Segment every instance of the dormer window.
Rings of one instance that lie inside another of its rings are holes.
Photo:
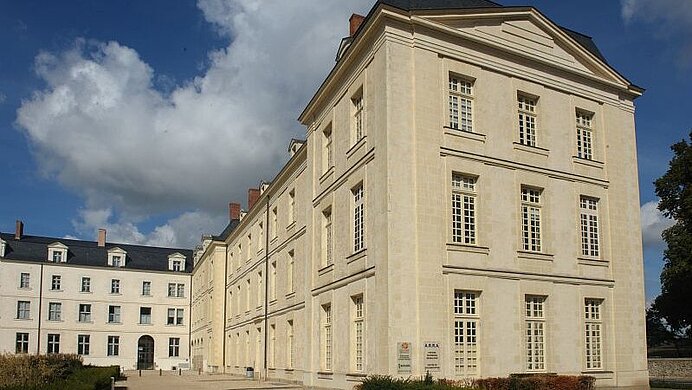
[[[126,253],[122,248],[115,247],[108,250],[108,265],[112,267],[125,267],[126,263]]]
[[[6,243],[4,240],[0,239],[0,257],[4,257],[5,256],[6,248]]]
[[[168,270],[176,272],[181,272],[185,270],[185,260],[186,260],[185,256],[177,252],[168,256]]]
[[[52,243],[48,247],[47,261],[57,263],[63,263],[67,262],[67,255],[68,247],[63,244],[59,242]]]

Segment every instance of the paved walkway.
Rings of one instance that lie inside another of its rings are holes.
[[[181,376],[176,372],[164,372],[159,377],[159,371],[142,371],[142,376],[140,377],[138,371],[126,371],[127,380],[116,382],[116,389],[123,390],[153,390],[157,389],[172,390],[222,390],[235,389],[271,390],[294,389],[301,389],[301,386],[272,381],[264,382],[260,382],[256,380],[251,380],[241,377],[222,374],[204,374],[198,375],[198,372],[183,371]]]

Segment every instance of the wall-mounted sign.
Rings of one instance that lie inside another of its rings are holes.
[[[412,372],[411,361],[411,354],[412,354],[410,342],[397,342],[397,372],[400,374],[409,374]]]
[[[440,357],[440,343],[436,342],[424,342],[424,368],[425,372],[440,372],[441,368]]]

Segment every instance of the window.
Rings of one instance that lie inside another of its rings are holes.
[[[295,207],[295,189],[291,189],[291,191],[289,191],[289,225],[294,222],[295,222],[296,218],[295,213],[296,212]]]
[[[363,92],[361,88],[357,94],[351,99],[352,104],[353,118],[353,142],[354,144],[361,140],[364,135],[364,131]]]
[[[476,245],[476,178],[458,174],[452,174],[452,242],[473,245]]]
[[[140,307],[140,319],[139,323],[142,324],[151,324],[151,308],[149,307]]]
[[[120,292],[120,280],[118,279],[112,279],[111,282],[111,294],[119,294]]]
[[[324,265],[327,266],[333,264],[333,237],[332,216],[332,212],[331,207],[323,211],[324,233]]]
[[[30,274],[28,273],[20,273],[20,282],[19,287],[22,288],[29,288],[30,286]]]
[[[29,334],[27,333],[16,333],[16,346],[15,353],[19,354],[22,353],[28,353],[29,343]]]
[[[594,299],[585,299],[585,347],[586,369],[590,370],[595,369],[602,369],[602,340],[601,331],[602,327],[601,310],[602,300]]]
[[[175,297],[176,291],[176,284],[174,283],[168,283],[168,297]]]
[[[91,304],[79,304],[79,322],[90,322],[91,320]]]
[[[250,309],[251,304],[250,303],[251,287],[251,283],[250,279],[247,279],[246,282],[246,311],[249,311]]]
[[[287,266],[287,292],[290,293],[294,292],[294,276],[295,278],[294,271],[295,264],[294,257],[294,251],[292,250],[288,252],[288,257],[289,255]]]
[[[167,324],[170,325],[183,325],[184,309],[182,309],[168,308]]]
[[[526,365],[527,371],[541,371],[545,370],[545,324],[544,307],[545,297],[539,296],[525,296],[526,316],[525,320],[526,324]]]
[[[77,354],[80,355],[89,355],[90,351],[90,335],[78,335],[77,346]]]
[[[577,146],[577,157],[582,159],[593,160],[593,135],[592,124],[593,114],[592,114],[577,110],[576,115],[576,124]]]
[[[52,261],[57,263],[62,262],[63,258],[63,252],[58,250],[54,250],[53,252],[52,250]]]
[[[82,277],[81,280],[81,292],[90,292],[91,290],[91,282],[90,277]]]
[[[323,131],[323,147],[322,158],[323,172],[326,172],[330,168],[334,166],[333,155],[332,132],[332,128],[330,123]]]
[[[287,368],[293,368],[294,356],[294,342],[293,323],[292,319],[287,322],[287,345],[286,349],[287,353]]]
[[[523,250],[537,252],[541,252],[541,190],[526,187],[522,187],[521,191],[522,241]]]
[[[454,291],[454,300],[453,304],[454,314],[453,326],[454,358],[454,369],[457,376],[471,377],[478,376],[479,371],[478,362],[478,354],[479,350],[478,339],[478,334],[480,321],[479,314],[479,301],[477,292],[463,291]]]
[[[581,236],[581,240],[582,256],[599,257],[599,238],[598,215],[598,200],[596,199],[582,196],[580,199],[580,214]]]
[[[352,190],[354,209],[354,253],[364,249],[365,248],[364,223],[364,191],[363,184],[361,183]]]
[[[537,136],[536,113],[537,99],[520,94],[517,99],[518,103],[519,135],[519,142],[520,144],[534,147],[537,146]]]
[[[269,328],[269,334],[268,357],[268,367],[275,368],[275,351],[276,339],[275,341],[276,335],[275,336],[276,328],[276,324],[271,324]]]
[[[61,290],[61,276],[59,275],[52,275],[51,282],[51,290]]]
[[[248,262],[251,261],[252,257],[253,257],[252,248],[253,243],[252,236],[253,235],[249,234],[247,236],[248,245],[247,243],[247,260]]]
[[[30,301],[18,301],[17,306],[17,319],[29,319],[30,317]]]
[[[172,261],[171,270],[175,272],[179,272],[183,270],[183,262],[180,260],[174,260]]]
[[[60,352],[60,335],[58,334],[48,334],[47,336],[48,340],[47,345],[47,353],[50,354],[59,354]]]
[[[179,356],[180,342],[180,338],[169,338],[169,357],[177,357]]]
[[[272,230],[272,234],[271,236],[272,238],[276,238],[278,233],[278,212],[277,207],[274,207],[272,211],[272,222],[271,226]]]
[[[108,336],[107,345],[107,356],[118,356],[119,354],[119,336]]]
[[[473,84],[472,82],[450,74],[449,81],[449,126],[454,129],[471,132],[473,129],[472,123],[473,99],[472,92]]]
[[[108,322],[111,323],[120,323],[121,321],[120,313],[121,311],[121,307],[119,306],[109,306]]]
[[[323,356],[322,361],[323,365],[323,369],[329,371],[332,369],[332,317],[331,304],[326,305],[322,306],[323,310],[323,317],[322,321],[323,325],[322,340],[322,348]]]
[[[142,295],[145,296],[150,296],[151,294],[151,282],[149,281],[143,281],[142,284]]]
[[[257,273],[257,307],[261,307],[263,302],[263,276],[261,271]]]
[[[185,295],[185,285],[181,283],[178,283],[176,286],[176,296],[180,298],[184,297]]]
[[[112,255],[112,266],[115,267],[120,267],[122,263],[122,257],[118,255],[114,255],[113,257]]]
[[[271,301],[276,300],[276,281],[277,265],[276,261],[273,261],[270,266],[270,270],[269,291],[269,297]]]
[[[50,302],[49,305],[48,320],[53,321],[60,321],[61,319],[61,303]]]
[[[353,325],[352,338],[352,367],[357,372],[362,372],[364,369],[364,327],[365,315],[363,297],[364,296],[361,295],[352,297]]]

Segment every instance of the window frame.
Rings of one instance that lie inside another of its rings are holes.
[[[539,147],[538,136],[539,127],[538,122],[538,113],[539,97],[524,93],[518,91],[517,96],[517,114],[518,136],[518,143],[525,146],[532,147]]]
[[[17,302],[17,315],[16,319],[20,319],[27,320],[31,319],[31,301],[27,301],[21,300]]]
[[[28,272],[21,272],[20,275],[19,288],[22,289],[30,289],[31,279],[31,274]]]
[[[79,304],[78,307],[78,322],[83,323],[89,323],[91,322],[92,306],[91,304]]]
[[[450,72],[448,79],[447,97],[448,105],[448,115],[447,126],[452,129],[467,132],[473,132],[473,102],[474,98],[473,93],[475,81],[471,78]]]
[[[15,354],[29,354],[29,338],[30,336],[28,332],[16,332],[15,343]]]
[[[60,352],[60,334],[50,333],[48,334],[47,335],[47,348],[46,353],[49,354],[59,354]]]
[[[602,311],[604,300],[597,298],[584,298],[584,314],[583,318],[584,324],[584,369],[587,371],[598,371],[603,370],[604,366],[603,349],[603,337],[604,333],[603,328],[604,324]]]
[[[365,104],[363,87],[361,86],[354,95],[353,94],[350,100],[351,104],[352,136],[352,145],[356,144],[365,137],[365,113],[364,108]]]
[[[451,181],[451,234],[452,242],[456,244],[471,245],[478,245],[478,197],[477,188],[478,176],[471,175],[455,172],[453,171]]]
[[[480,376],[480,365],[481,361],[480,356],[481,348],[480,327],[481,311],[480,298],[481,292],[470,290],[455,289],[453,292],[452,313],[453,317],[452,322],[453,370],[455,376],[468,378]]]
[[[353,253],[357,253],[366,249],[365,224],[365,214],[366,210],[365,203],[365,186],[362,180],[351,189],[352,201],[352,211]]]
[[[351,369],[355,372],[364,372],[365,368],[365,360],[366,354],[365,349],[366,327],[366,308],[363,294],[359,294],[351,297],[351,305],[352,311],[351,315],[352,319],[351,344]]]
[[[594,160],[594,130],[593,125],[594,117],[594,113],[580,109],[576,109],[575,118],[576,136],[577,158],[592,161]]]
[[[107,338],[107,356],[119,356],[119,346],[120,336],[110,335]]]
[[[543,239],[543,196],[544,190],[540,188],[528,186],[521,186],[520,200],[521,246],[522,250],[541,254],[544,250]]]
[[[600,258],[602,253],[600,239],[599,210],[598,204],[600,203],[598,198],[582,195],[579,200],[580,238],[581,248],[580,252],[582,257],[596,258]]]
[[[122,323],[121,320],[121,306],[119,305],[109,305],[108,308],[108,323],[111,324],[118,324]]]
[[[90,354],[90,335],[78,334],[77,339],[77,354],[81,356],[89,356]]]
[[[525,306],[524,315],[524,349],[525,368],[526,372],[546,372],[548,360],[547,355],[547,327],[546,308],[547,296],[526,294],[524,301]],[[535,356],[539,356],[540,360],[536,361]]]

